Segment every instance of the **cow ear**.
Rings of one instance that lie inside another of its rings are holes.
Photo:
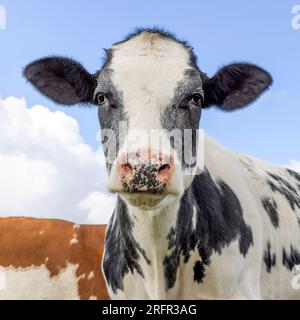
[[[78,103],[85,103],[92,102],[94,92],[96,85],[96,78],[88,72],[85,69],[82,65],[69,58],[59,57],[47,57],[35,61],[26,66],[23,73],[26,79],[36,88],[45,95],[56,102],[65,105],[72,105]]]
[[[269,73],[256,65],[243,63],[236,63],[224,67],[218,71],[216,75],[209,79],[205,80],[203,86],[205,98],[203,108],[215,105],[225,111],[232,111],[244,107],[252,102],[272,84],[272,78]]]

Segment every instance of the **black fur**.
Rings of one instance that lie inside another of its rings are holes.
[[[194,250],[198,251],[200,258],[194,265],[194,280],[198,283],[204,282],[205,269],[210,263],[210,258],[213,253],[221,253],[223,248],[230,245],[233,241],[238,240],[241,255],[245,257],[250,247],[254,243],[251,228],[244,222],[243,213],[239,200],[227,184],[222,181],[214,182],[207,170],[200,175],[195,176],[191,185],[185,192],[181,200],[181,204],[177,216],[176,228],[171,227],[167,236],[169,253],[163,262],[166,290],[173,287],[176,279],[180,256],[182,256],[184,263],[188,262],[191,254]],[[105,256],[103,262],[104,272],[108,282],[114,292],[118,289],[123,290],[123,278],[127,273],[136,271],[141,277],[145,276],[138,262],[140,255],[150,264],[151,263],[140,246],[132,236],[134,225],[128,214],[125,203],[119,198],[118,203],[108,228],[106,236]],[[196,227],[193,229],[193,206],[196,206]]]
[[[33,62],[26,66],[23,73],[27,80],[33,85],[42,93],[51,99],[58,103],[66,105],[71,105],[79,103],[92,103],[94,91],[97,83],[95,76],[88,73],[82,65],[72,59],[61,57],[57,57],[53,56],[40,59]]]
[[[280,176],[276,174],[272,173],[269,172],[268,174],[272,179],[277,181],[277,182],[285,187],[291,191],[291,192],[296,193],[297,193],[297,190],[291,185],[289,181]]]
[[[216,75],[204,82],[203,88],[205,93],[205,101],[203,107],[207,107],[211,105],[216,105],[225,111],[231,111],[245,106],[252,102],[264,91],[272,84],[272,78],[270,74],[256,65],[243,63],[236,63],[224,67],[218,71]]]
[[[202,80],[200,74],[194,70],[190,70],[186,75],[184,80],[179,82],[175,91],[175,96],[166,108],[161,116],[161,127],[165,130],[168,137],[169,137],[172,148],[176,150],[178,157],[181,161],[182,167],[187,168],[192,168],[196,165],[196,161],[198,136],[197,130],[199,127],[199,123],[201,116],[201,107],[193,105],[191,102],[191,98],[194,92],[202,92]],[[192,135],[189,138],[187,133]],[[185,132],[185,129],[189,129],[190,130]],[[188,138],[192,141],[187,141]]]
[[[299,193],[300,191],[300,174],[292,170],[288,169],[287,170],[287,171],[291,177],[293,177],[295,179],[298,189]]]
[[[264,253],[264,257],[263,257],[267,272],[270,273],[272,269],[276,264],[276,256],[274,252],[272,254],[271,249],[271,245],[269,241],[267,243],[266,249]]]
[[[285,248],[283,248],[282,262],[285,267],[291,271],[293,270],[294,266],[300,265],[300,252],[291,245],[290,248],[290,252],[289,254]]]
[[[115,87],[112,82],[112,72],[107,64],[104,66],[98,76],[98,85],[95,91],[94,96],[95,96],[100,92],[105,92],[107,101],[105,104],[98,107],[98,117],[101,129],[102,146],[106,157],[106,163],[108,171],[110,172],[112,167],[113,162],[116,158],[120,149],[124,142],[124,139],[127,135],[127,129],[129,125],[129,120],[127,115],[124,111],[123,97],[122,92]],[[127,127],[120,126],[121,121]],[[115,149],[111,148],[115,145]]]
[[[300,174],[295,171],[290,169],[286,169],[288,173],[300,183]]]
[[[279,225],[279,215],[277,209],[277,205],[276,201],[273,198],[265,197],[261,200],[263,206],[269,217],[271,222],[276,229]]]
[[[203,281],[203,279],[205,275],[205,268],[204,263],[199,260],[195,263],[194,267],[193,272],[194,270],[194,281],[198,283],[204,282]]]
[[[195,176],[191,185],[185,192],[181,200],[181,204],[177,216],[177,220],[176,229],[171,228],[168,237],[170,254],[165,257],[164,262],[166,285],[167,289],[172,288],[176,280],[176,276],[179,265],[179,259],[182,255],[184,263],[188,262],[192,251],[197,249],[201,260],[195,265],[194,272],[194,278],[198,283],[202,281],[205,275],[205,267],[209,265],[211,255],[215,252],[220,254],[223,248],[229,245],[233,240],[239,240],[240,252],[244,257],[253,243],[252,231],[250,227],[246,224],[243,218],[243,211],[239,201],[235,194],[225,182],[221,181],[215,183],[207,170],[200,175]],[[193,230],[192,219],[193,205],[197,208],[196,226]]]
[[[296,208],[300,209],[300,196],[299,192],[295,189],[287,179],[273,173],[267,173],[269,178],[266,181],[270,188],[274,193],[277,192],[281,194],[281,195],[285,197],[293,211],[297,210],[296,209]]]
[[[143,271],[138,263],[138,259],[142,256],[149,265],[151,262],[146,255],[145,251],[140,246],[132,236],[132,232],[134,224],[128,214],[126,205],[119,197],[118,199],[117,206],[112,216],[107,230],[105,242],[105,253],[103,261],[103,268],[106,279],[115,294],[118,289],[123,290],[123,278],[128,272],[132,273],[136,271],[141,277],[144,277]]]

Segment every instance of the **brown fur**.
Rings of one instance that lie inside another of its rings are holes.
[[[78,229],[74,223],[61,220],[26,218],[14,218],[0,218],[0,266],[7,267],[22,268],[45,265],[49,271],[50,278],[57,275],[61,269],[66,268],[68,263],[79,265],[76,272],[78,280],[78,292],[80,299],[87,299],[92,296],[96,297],[101,300],[105,300],[109,299],[104,279],[101,270],[101,262],[104,245],[104,238],[106,225],[81,225]],[[70,239],[78,239],[77,243],[70,244]],[[94,277],[88,279],[88,275],[93,271]]]

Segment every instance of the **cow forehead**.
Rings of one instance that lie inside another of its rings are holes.
[[[136,108],[142,108],[148,105],[155,107],[162,107],[167,105],[173,97],[178,83],[184,79],[187,70],[192,69],[190,62],[191,53],[189,48],[171,38],[163,37],[160,34],[144,32],[122,43],[117,44],[112,47],[112,55],[111,62],[109,67],[112,71],[112,81],[115,87],[122,92],[124,105],[128,112]]]

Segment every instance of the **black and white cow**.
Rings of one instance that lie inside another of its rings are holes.
[[[33,62],[25,68],[24,75],[38,90],[58,103],[68,105],[87,103],[98,105],[100,125],[103,131],[103,145],[114,146],[117,156],[107,163],[110,190],[118,193],[118,200],[107,230],[103,268],[111,298],[132,299],[207,299],[214,298],[220,299],[300,298],[300,292],[295,285],[294,267],[300,263],[300,175],[295,172],[228,150],[207,136],[201,139],[198,129],[202,110],[214,105],[223,110],[230,111],[241,108],[252,102],[271,85],[272,79],[266,71],[255,65],[242,63],[225,66],[210,78],[197,67],[193,48],[166,32],[154,29],[141,29],[107,51],[107,58],[100,71],[90,75],[78,62],[62,57],[48,57]],[[191,138],[187,144],[184,135],[185,130],[191,132]],[[135,139],[138,129],[144,133],[143,138]],[[153,132],[160,139],[148,139]],[[111,159],[109,150],[105,155]],[[204,168],[201,163],[204,156]]]

